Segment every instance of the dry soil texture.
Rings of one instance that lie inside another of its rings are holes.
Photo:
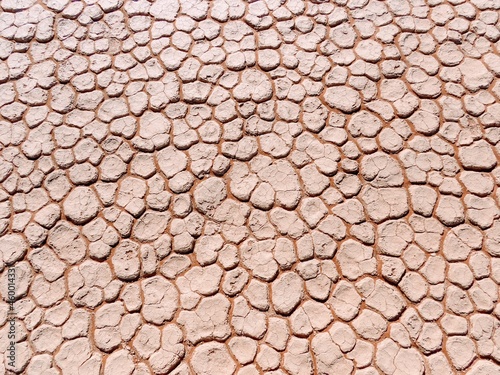
[[[258,375],[403,375],[500,375],[500,165],[500,0],[271,0],[253,1],[231,0],[0,0],[0,295],[0,374],[53,375]]]

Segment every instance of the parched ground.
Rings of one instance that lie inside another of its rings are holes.
[[[254,1],[232,0],[0,0],[0,355],[0,374],[60,375],[258,375],[500,375],[500,157],[500,0],[264,0]],[[9,285],[14,283],[14,311],[9,311]],[[15,359],[12,363],[9,335],[15,331]]]

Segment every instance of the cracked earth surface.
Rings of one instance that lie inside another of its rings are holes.
[[[0,0],[0,9],[0,314],[0,374],[55,375],[144,375],[149,374],[266,375],[401,375],[500,375],[500,308],[498,303],[500,276],[500,3],[496,0],[341,0],[329,1],[156,0]],[[8,270],[15,271],[15,363],[9,362]]]

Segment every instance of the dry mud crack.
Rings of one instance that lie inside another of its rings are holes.
[[[496,0],[254,0],[0,0],[0,374],[53,375],[314,375],[500,375],[500,158],[500,2]]]

